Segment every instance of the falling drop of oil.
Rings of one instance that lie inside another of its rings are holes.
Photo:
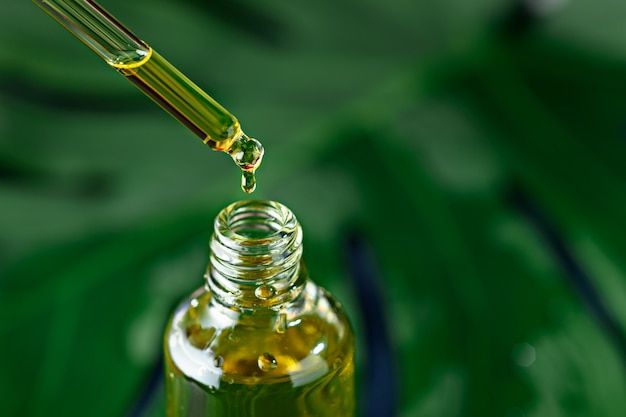
[[[269,285],[263,285],[261,286],[260,286],[255,289],[255,293],[256,297],[262,300],[266,300],[271,298],[272,297],[276,294],[276,290],[273,286]]]
[[[274,370],[277,366],[277,362],[275,358],[272,354],[266,352],[259,356],[257,361],[259,369],[260,369],[265,372],[268,372]]]
[[[248,194],[252,193],[254,191],[256,187],[256,178],[254,172],[255,171],[242,171],[241,186],[243,191],[247,193]]]

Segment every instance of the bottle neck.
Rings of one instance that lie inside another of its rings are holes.
[[[242,201],[230,205],[220,212],[215,221],[214,232],[210,243],[211,253],[206,276],[208,288],[216,300],[229,307],[242,308],[272,308],[293,300],[303,289],[306,279],[306,274],[301,260],[302,248],[302,230],[297,220],[291,211],[281,204],[270,201]]]

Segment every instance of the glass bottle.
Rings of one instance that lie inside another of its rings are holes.
[[[211,253],[206,275],[206,284],[181,303],[174,313],[165,334],[167,416],[172,417],[305,417],[352,417],[354,413],[354,340],[352,330],[345,312],[329,293],[310,280],[302,260],[302,230],[294,215],[287,207],[273,201],[245,201],[231,204],[217,216],[210,245]]]

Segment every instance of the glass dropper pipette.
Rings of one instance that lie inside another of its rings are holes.
[[[109,13],[92,0],[32,0],[39,6],[103,59],[197,136],[212,149],[228,153],[242,171],[242,189],[250,194],[256,186],[254,173],[261,162],[264,150],[260,142],[244,134],[237,119],[150,47],[131,32]]]

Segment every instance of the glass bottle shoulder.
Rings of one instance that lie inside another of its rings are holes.
[[[295,387],[306,384],[353,360],[353,334],[346,315],[341,307],[328,292],[308,280],[303,291],[294,301],[269,309],[243,309],[229,308],[217,302],[205,288],[200,289],[179,305],[168,326],[165,336],[166,359],[170,367],[203,386],[214,389],[225,383],[250,384],[288,382]]]

